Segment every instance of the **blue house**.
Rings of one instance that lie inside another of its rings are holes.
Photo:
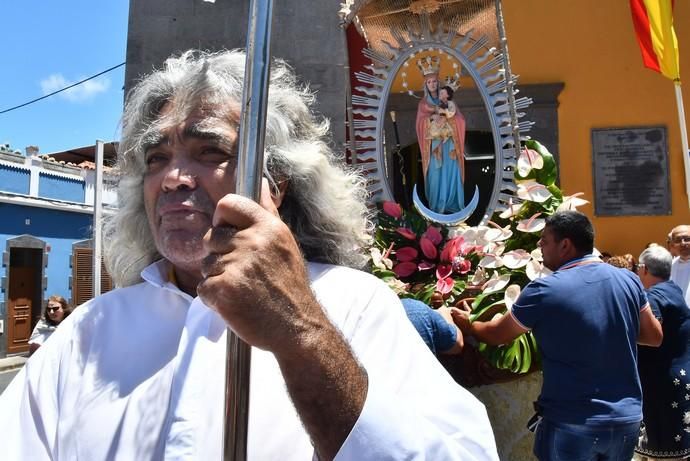
[[[95,146],[91,146],[40,156],[35,148],[27,148],[27,155],[10,150],[8,146],[0,146],[0,247],[3,251],[0,269],[0,357],[25,353],[28,349],[28,339],[47,302],[49,295],[60,295],[69,300],[73,307],[93,297],[92,262],[92,249],[95,170],[94,158]],[[103,204],[106,211],[116,206],[115,177],[104,167]],[[106,143],[105,148],[106,164],[115,159],[116,143]],[[109,277],[105,274],[102,278],[103,291],[110,289]]]

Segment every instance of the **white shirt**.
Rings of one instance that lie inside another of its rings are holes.
[[[672,262],[670,279],[680,287],[683,293],[686,302],[690,307],[690,290],[687,289],[690,285],[690,260],[682,261],[679,257],[675,257]]]
[[[28,342],[30,344],[36,344],[41,345],[45,343],[45,342],[56,329],[58,327],[55,325],[50,325],[45,319],[41,318],[36,325],[33,330]]]
[[[146,268],[142,274],[145,282],[102,295],[75,310],[25,366],[0,398],[0,449],[5,460],[119,460],[150,459],[221,460],[226,325],[217,314],[167,281],[167,264],[161,261]],[[367,371],[369,386],[363,411],[335,459],[340,460],[498,460],[492,431],[483,405],[447,375],[412,327],[395,295],[381,281],[365,273],[341,267],[309,263],[311,286],[330,319],[341,331]],[[313,447],[288,396],[280,370],[272,354],[252,348],[248,460],[309,460],[314,456]]]

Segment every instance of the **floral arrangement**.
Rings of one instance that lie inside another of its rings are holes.
[[[537,242],[545,223],[545,217],[558,210],[573,209],[589,202],[580,198],[581,194],[565,197],[555,183],[557,173],[555,161],[546,148],[536,141],[528,139],[523,146],[515,172],[517,199],[501,212],[494,215],[487,225],[446,229],[430,223],[414,211],[404,209],[395,202],[384,202],[380,205],[374,245],[370,248],[372,272],[387,283],[401,297],[418,299],[434,307],[459,305],[463,300],[471,302],[471,320],[488,320],[507,311],[520,294],[521,288],[530,281],[551,273],[543,264]],[[538,366],[538,353],[533,336],[528,333],[503,346],[490,346],[480,343],[478,349],[494,367],[524,374]]]

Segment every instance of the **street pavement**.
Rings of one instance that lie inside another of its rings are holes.
[[[9,370],[0,372],[0,394],[2,394],[11,381],[16,375],[20,370],[20,368],[17,368]]]
[[[0,358],[0,394],[2,394],[11,381],[16,375],[26,362],[27,357],[23,356],[9,356],[11,357]]]

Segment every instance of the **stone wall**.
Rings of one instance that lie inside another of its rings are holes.
[[[247,21],[249,0],[218,1],[214,3],[197,0],[130,0],[130,7],[125,88],[127,92],[141,76],[160,66],[169,55],[193,48],[214,50],[246,47]],[[293,66],[300,78],[318,92],[318,111],[332,120],[332,135],[338,146],[343,144],[345,137],[345,105],[348,74],[346,70],[347,58],[344,32],[339,26],[339,0],[326,0],[318,1],[293,0],[274,3],[272,39],[272,55],[283,59]]]
[[[494,432],[500,459],[504,461],[526,461],[535,459],[532,453],[534,434],[526,430],[526,423],[534,413],[532,402],[536,400],[540,392],[542,381],[542,375],[539,371],[514,381],[481,386],[468,389],[485,405]]]

